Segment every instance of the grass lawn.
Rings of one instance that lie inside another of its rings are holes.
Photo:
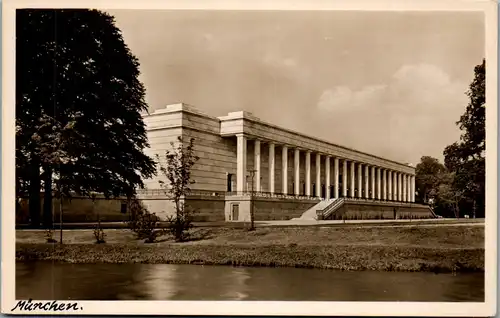
[[[262,227],[250,232],[240,228],[195,228],[191,230],[192,241],[176,244],[171,237],[160,237],[159,242],[147,244],[136,239],[131,231],[123,229],[106,229],[106,244],[94,244],[93,230],[64,230],[63,235],[64,245],[45,243],[45,235],[43,231],[20,230],[16,231],[16,260],[54,260],[72,262],[106,262],[181,263],[268,266],[308,267],[347,270],[455,271],[484,271],[484,226],[384,227]],[[59,240],[59,232],[55,231],[54,238]]]

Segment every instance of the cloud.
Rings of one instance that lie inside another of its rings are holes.
[[[310,70],[299,63],[296,58],[290,57],[286,57],[280,56],[279,52],[267,52],[264,56],[261,61],[261,65],[269,72],[275,76],[282,76],[290,79],[303,81],[308,79],[310,75]]]
[[[320,97],[318,104],[319,109],[328,111],[335,110],[350,110],[359,108],[368,107],[376,100],[380,100],[386,91],[387,86],[383,85],[370,85],[372,86],[367,86],[360,90],[354,91],[346,86],[338,86],[332,89],[325,90]]]
[[[458,139],[459,133],[455,123],[463,112],[467,103],[467,98],[464,93],[468,84],[455,81],[445,72],[437,66],[429,64],[416,64],[401,66],[385,84],[374,84],[355,89],[345,86],[337,86],[323,91],[317,102],[317,111],[323,114],[324,120],[328,120],[332,128],[328,134],[334,134],[339,142],[397,160],[417,162],[423,154],[441,158],[444,147]]]

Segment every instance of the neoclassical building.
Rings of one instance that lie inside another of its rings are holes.
[[[341,146],[268,123],[245,111],[232,112],[223,117],[212,117],[187,104],[173,104],[144,116],[150,147],[146,152],[150,157],[159,154],[163,158],[165,150],[172,149],[171,143],[176,144],[179,135],[186,141],[193,137],[196,155],[200,158],[192,168],[192,193],[184,200],[195,209],[198,220],[248,221],[251,208],[257,220],[283,220],[295,218],[311,219],[368,218],[426,218],[435,216],[428,206],[415,204],[415,168],[409,165]],[[157,214],[172,213],[171,208],[159,187],[159,175],[152,179],[145,180],[146,190],[140,192],[140,196],[148,207]]]

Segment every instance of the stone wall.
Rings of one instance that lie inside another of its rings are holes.
[[[332,219],[370,219],[419,219],[434,218],[434,216],[429,208],[425,206],[416,204],[394,204],[396,205],[372,203],[371,204],[363,203],[359,203],[347,202],[329,218]]]
[[[255,221],[284,220],[289,220],[296,217],[300,217],[307,210],[319,202],[319,199],[268,198],[262,198],[258,197],[253,199],[253,205]],[[226,202],[225,215],[226,221],[231,221],[250,222],[250,213],[252,206],[252,200],[250,200],[250,196],[226,196]],[[238,220],[233,219],[232,215],[233,205],[238,205]]]
[[[122,204],[126,204],[126,202],[118,199],[107,200],[98,198],[92,204],[92,200],[87,198],[74,198],[70,200],[64,199],[62,208],[63,222],[73,223],[78,222],[96,222],[99,218],[105,222],[118,222],[130,220],[130,215],[128,210],[124,210],[122,214]],[[29,222],[29,204],[28,200],[22,200],[20,204],[20,209],[16,213],[16,223],[21,224]],[[60,201],[57,199],[53,199],[54,222],[59,224],[60,216]],[[43,197],[41,206],[43,207]]]
[[[225,214],[224,216],[225,204],[224,197],[203,197],[199,197],[193,196],[186,200],[186,206],[194,210],[195,212],[193,215],[193,220],[197,222],[210,222],[225,221]]]
[[[200,195],[191,195],[185,201],[185,206],[193,211],[193,220],[196,222],[208,222],[223,221],[225,220],[224,213],[224,208],[225,204],[224,197]],[[175,215],[175,205],[173,201],[165,198],[142,198],[141,202],[150,212],[154,213],[162,219],[165,220],[167,217]]]
[[[275,220],[289,220],[293,218],[298,218],[306,211],[310,208],[317,204],[320,200],[303,200],[281,199],[255,199],[254,202],[254,211],[255,219],[260,221]]]
[[[94,205],[91,199],[85,198],[74,198],[73,200],[63,200],[63,222],[74,223],[95,222],[99,219],[104,222],[120,222],[130,220],[130,212],[125,201],[120,199],[112,199],[106,200],[102,198],[96,199]],[[212,221],[224,221],[224,206],[225,204],[224,197],[196,196],[189,197],[186,201],[186,206],[192,208],[195,212],[193,215],[195,222]],[[164,220],[168,217],[175,214],[175,207],[173,201],[168,199],[155,197],[146,197],[140,200],[144,207]],[[29,222],[29,205],[28,200],[22,200],[16,213],[16,224],[25,224]],[[54,222],[59,224],[59,200],[53,199]],[[41,206],[43,207],[43,197]]]

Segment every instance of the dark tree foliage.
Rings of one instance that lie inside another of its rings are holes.
[[[428,204],[431,206],[436,214],[445,217],[459,217],[460,205],[463,195],[463,191],[454,187],[455,173],[448,170],[438,159],[427,156],[423,156],[420,162],[416,167],[416,178],[417,202]]]
[[[422,156],[420,163],[417,164],[416,169],[416,174],[415,183],[417,194],[417,201],[420,202],[427,203],[429,199],[434,199],[437,194],[439,186],[441,183],[446,173],[446,169],[444,165],[438,161],[438,159],[428,156]]]
[[[114,22],[114,18],[105,13],[96,10],[76,9],[67,10],[39,9],[17,10],[16,23],[16,164],[18,195],[30,194],[30,212],[33,223],[37,223],[37,217],[40,213],[40,202],[33,199],[40,194],[42,177],[46,185],[46,190],[52,188],[52,177],[56,178],[63,184],[66,192],[87,195],[93,192],[103,193],[106,197],[133,196],[137,187],[143,187],[142,179],[150,177],[155,173],[155,162],[142,152],[148,145],[144,124],[140,113],[147,110],[144,85],[138,80],[139,64],[137,58],[131,54]],[[57,143],[57,155],[50,155]],[[52,205],[46,204],[46,210]],[[71,133],[68,139],[68,129]]]
[[[453,187],[462,191],[463,195],[460,203],[461,209],[470,210],[470,214],[479,217],[484,217],[485,189],[485,152],[486,148],[485,141],[485,62],[483,58],[482,64],[476,66],[474,70],[474,78],[469,87],[467,94],[469,101],[465,112],[457,123],[463,132],[459,141],[445,148],[444,152],[445,160],[445,164],[448,170],[454,173]]]

